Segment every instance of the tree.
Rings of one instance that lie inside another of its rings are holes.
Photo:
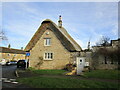
[[[120,69],[120,58],[119,60],[120,54],[120,40],[119,38],[117,42],[115,39],[115,43],[111,43],[113,42],[109,43],[109,38],[107,37],[102,37],[100,40],[100,42],[99,40],[94,48],[93,57],[92,57],[94,61],[93,62],[94,67],[96,67],[100,65],[101,64],[108,64],[107,61],[108,61],[112,64],[117,65],[118,62],[118,69]],[[100,63],[100,64],[97,63],[101,62]]]
[[[102,36],[98,42],[97,41],[96,46],[106,46],[110,45],[109,40],[110,42],[110,38],[106,36]]]
[[[8,39],[5,33],[6,32],[2,30],[1,32],[0,30],[0,43],[3,44],[8,44]]]
[[[9,43],[8,48],[11,48],[11,45]]]
[[[108,51],[106,48],[101,48],[98,50],[99,54],[100,54],[104,56],[104,63],[107,64]]]
[[[6,36],[4,31],[0,31],[0,41],[4,40],[8,40],[8,38]]]
[[[103,47],[99,48],[96,52],[97,53],[99,53],[99,55],[103,55],[104,57],[105,64],[107,64],[107,59],[108,57],[110,61],[111,59],[111,64],[113,64],[113,62],[118,62],[119,65],[120,63],[120,59],[119,61],[120,53],[120,48],[112,49],[114,48],[108,48]]]
[[[106,65],[107,63],[108,53],[108,49],[107,51],[106,46],[109,46],[110,45],[109,40],[110,42],[110,38],[106,36],[102,36],[98,42],[97,41],[96,46],[103,46],[103,48],[100,48],[98,51],[100,54],[104,56],[104,61]]]
[[[23,50],[23,47],[21,47],[21,50]]]
[[[111,60],[112,65],[114,60],[114,62],[118,62],[119,65],[120,63],[120,58],[119,60],[120,54],[120,48],[117,48],[117,49],[110,51],[109,50],[107,55]]]

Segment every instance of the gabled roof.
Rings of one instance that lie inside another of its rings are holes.
[[[47,19],[43,21],[41,25],[38,29],[36,33],[34,35],[28,44],[25,49],[25,51],[30,51],[34,46],[42,35],[47,28],[48,28],[54,32],[56,36],[61,42],[64,47],[69,51],[81,51],[82,49],[81,48],[77,43],[68,33],[65,29],[64,27],[59,28],[55,23],[48,19]],[[45,24],[49,24],[45,30],[42,29],[42,26]]]
[[[3,53],[8,53],[21,54],[25,54],[25,51],[18,49],[9,48],[5,47],[0,47],[0,52]]]

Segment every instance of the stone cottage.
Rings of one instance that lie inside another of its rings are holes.
[[[57,25],[52,21],[48,19],[44,20],[41,24],[41,25],[30,41],[27,45],[25,49],[26,52],[30,52],[29,60],[30,62],[30,67],[33,67],[39,69],[62,69],[67,65],[65,64],[73,63],[76,59],[76,57],[80,56],[80,51],[82,50],[81,48],[74,39],[70,36],[66,30],[62,25],[61,15],[59,18],[58,25]]]
[[[20,59],[25,59],[25,51],[19,49],[15,49],[8,47],[0,47],[0,58],[1,60],[4,59],[7,61],[15,60],[18,61]]]

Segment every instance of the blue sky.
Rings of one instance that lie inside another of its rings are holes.
[[[87,43],[90,38],[91,44],[91,46],[96,44],[95,43],[103,36],[107,36],[111,38],[109,39],[117,39],[118,37],[118,3],[116,2],[3,2],[2,5],[2,30],[4,30],[7,37],[8,37],[8,41],[4,41],[0,46],[8,46],[9,42],[10,43],[12,48],[16,48],[19,49],[26,46],[34,34],[37,30],[43,20],[48,19],[50,19],[57,24],[59,14],[60,15],[62,16],[63,26],[68,32],[78,43],[83,49],[86,48],[87,48]]]

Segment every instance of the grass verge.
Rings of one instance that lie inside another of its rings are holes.
[[[64,70],[51,70],[53,69],[47,70],[49,69],[45,70],[46,69],[42,70],[38,70],[31,68],[27,69],[31,71],[34,73],[42,75],[62,75],[66,73],[68,71]]]
[[[113,79],[117,80],[120,79],[119,77],[120,73],[120,71],[118,70],[94,70],[90,72],[85,72],[84,75],[85,77],[92,78],[96,78],[109,79]]]
[[[23,78],[19,78],[18,81],[22,83],[30,86],[34,88],[118,88],[119,84],[118,86],[118,83],[106,82],[100,82],[96,81],[84,80],[69,78],[59,77],[61,78],[47,77],[39,77],[41,76],[37,77]]]

